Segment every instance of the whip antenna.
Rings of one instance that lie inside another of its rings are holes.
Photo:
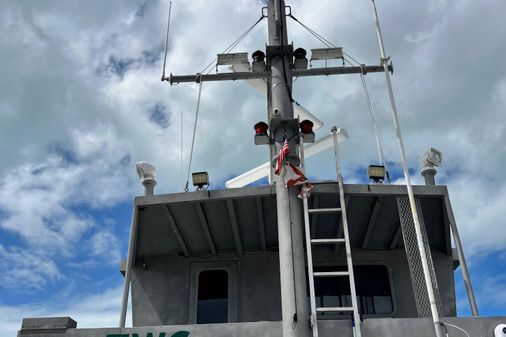
[[[167,25],[164,53],[164,58],[163,65],[162,76],[161,80],[163,81],[166,79],[165,75],[166,67],[166,63],[168,47],[169,33],[170,29],[171,9],[172,5],[172,1],[170,1],[169,6],[169,11]]]

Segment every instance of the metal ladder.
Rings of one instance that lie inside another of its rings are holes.
[[[307,260],[308,267],[311,313],[311,324],[313,333],[313,337],[318,337],[317,312],[353,312],[354,330],[355,337],[361,337],[360,320],[355,285],[352,260],[344,193],[343,181],[341,173],[338,146],[338,131],[336,127],[332,127],[337,176],[339,191],[340,203],[341,207],[337,208],[318,208],[310,209],[308,206],[308,194],[304,190],[303,197],[303,202],[306,244]],[[316,307],[314,281],[315,277],[349,277],[352,307]],[[347,271],[313,272],[312,246],[317,245],[328,245],[330,244],[334,245],[341,244],[345,245]],[[312,239],[310,232],[309,214],[316,213],[335,213],[340,212],[342,217],[343,234],[343,238]],[[300,152],[301,162],[304,166],[304,160],[303,141],[301,141]]]

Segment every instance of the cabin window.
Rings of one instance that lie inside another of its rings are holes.
[[[360,308],[360,313],[364,315],[387,315],[393,313],[393,303],[388,268],[383,265],[356,265],[354,268],[356,291]],[[315,298],[317,307],[333,307],[352,306],[351,301],[349,281],[348,277],[322,277],[320,278],[315,278]],[[315,266],[314,271],[339,271],[346,270],[344,266]],[[321,316],[335,316],[337,313],[322,313]],[[341,315],[349,315],[349,313],[344,313]]]
[[[229,297],[228,286],[228,273],[224,270],[205,270],[199,273],[198,282],[197,313],[197,324],[216,323],[224,323],[228,322],[228,301]]]

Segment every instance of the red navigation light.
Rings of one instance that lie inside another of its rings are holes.
[[[254,52],[253,53],[252,55],[253,61],[260,62],[264,61],[265,57],[265,53],[263,51],[259,50],[258,50]]]
[[[313,127],[314,123],[309,120],[302,120],[304,121],[300,122],[300,128],[302,133],[305,134],[312,134],[313,132]]]
[[[257,135],[265,135],[267,134],[268,126],[265,122],[259,122],[254,125],[255,133]]]
[[[294,58],[297,59],[305,59],[307,54],[306,50],[302,48],[297,48],[293,53]]]

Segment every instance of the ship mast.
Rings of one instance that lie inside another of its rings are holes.
[[[292,90],[292,75],[297,77],[329,75],[362,74],[385,71],[383,65],[368,65],[333,67],[313,67],[309,69],[292,69],[294,53],[293,46],[288,44],[285,0],[267,0],[268,36],[269,43],[266,52],[267,65],[265,71],[244,71],[212,74],[178,75],[162,76],[162,81],[167,81],[171,84],[189,82],[223,81],[232,80],[264,79],[267,83],[268,120],[271,132],[269,143],[271,163],[286,139],[290,149],[287,161],[299,166],[298,142],[299,122],[294,117]],[[280,277],[283,337],[311,337],[310,314],[308,309],[303,231],[301,212],[301,204],[298,198],[299,188],[294,186],[287,189],[282,169],[280,175],[275,175],[273,166],[271,165],[270,172],[271,183],[275,184],[277,209]],[[124,296],[122,318],[123,326],[126,307],[126,294]],[[392,64],[386,64],[387,71],[393,71]],[[128,292],[128,279],[125,283],[125,294]],[[127,262],[127,269],[131,265]]]
[[[295,187],[288,188],[285,186],[284,175],[272,175],[276,191],[279,252],[280,274],[283,332],[283,337],[309,336],[311,332],[309,325],[309,316],[306,286],[304,252],[300,205],[297,195],[299,190]],[[273,116],[280,117],[285,120],[294,119],[291,93],[292,89],[291,58],[287,52],[288,48],[286,24],[285,5],[284,0],[269,0],[268,5],[268,22],[269,46],[272,54],[270,58],[271,72],[271,77],[268,88],[271,98],[269,116],[269,125],[271,125]],[[274,139],[288,139],[291,155],[298,157],[293,128],[279,128],[275,130]],[[271,155],[276,144],[271,144]]]

